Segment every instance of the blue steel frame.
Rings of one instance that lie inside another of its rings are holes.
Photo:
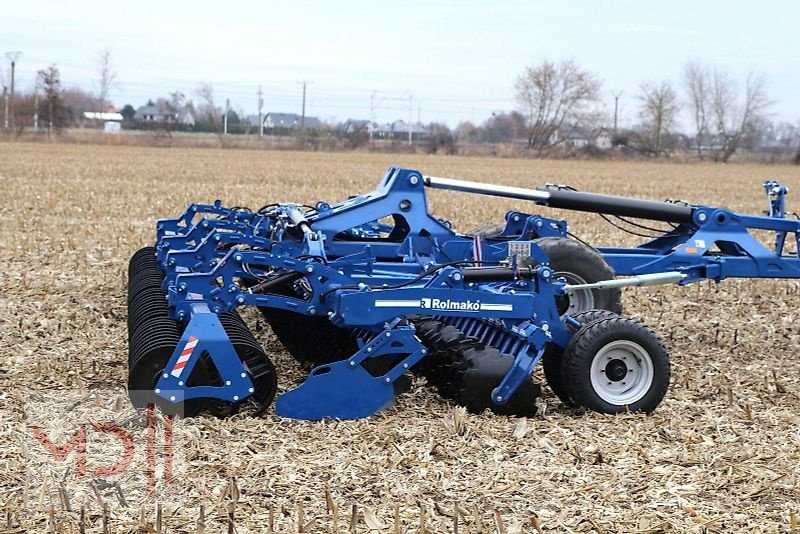
[[[563,292],[563,283],[552,279],[546,256],[533,240],[540,237],[566,237],[566,222],[516,211],[508,211],[504,228],[497,237],[475,238],[455,233],[449,223],[429,214],[422,174],[414,170],[390,168],[375,191],[334,204],[319,201],[312,211],[295,204],[276,204],[256,213],[220,205],[192,204],[180,217],[158,221],[156,250],[173,318],[188,325],[166,369],[174,369],[189,339],[200,338],[200,348],[191,356],[185,371],[187,377],[201,352],[209,353],[225,384],[219,387],[188,387],[170,372],[163,373],[155,392],[171,401],[210,396],[236,402],[252,393],[253,384],[215,315],[242,306],[270,307],[308,315],[326,315],[336,326],[360,328],[377,335],[350,359],[314,369],[305,384],[278,399],[278,414],[299,418],[352,418],[370,415],[391,401],[391,384],[426,353],[405,317],[412,315],[492,319],[514,337],[524,341],[511,368],[492,395],[501,404],[530,375],[548,343],[565,346],[570,336],[555,307],[555,297]],[[794,233],[797,241],[800,222],[785,219],[785,188],[773,180],[764,184],[771,203],[769,216],[740,215],[720,208],[692,206],[693,220],[635,248],[598,248],[617,274],[632,275],[678,270],[687,275],[682,283],[731,277],[800,278],[799,258],[782,254],[787,233]],[[479,283],[465,281],[464,267],[477,258],[489,263],[509,260],[516,270],[516,256],[532,256],[539,264],[529,278]],[[306,299],[251,290],[275,272],[301,274],[312,296]],[[385,354],[388,349],[406,356],[383,376],[373,377],[360,364],[366,359]],[[769,250],[750,235],[752,229],[775,231],[774,250]]]

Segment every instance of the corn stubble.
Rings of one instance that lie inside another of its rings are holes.
[[[0,499],[6,528],[102,531],[103,523],[110,531],[273,532],[389,531],[394,532],[522,532],[789,531],[798,529],[800,482],[800,383],[797,324],[800,283],[793,281],[743,281],[625,290],[625,312],[646,322],[660,333],[672,354],[674,376],[667,398],[653,415],[576,413],[563,408],[545,387],[544,414],[524,421],[489,415],[470,415],[451,406],[420,384],[398,400],[401,407],[362,421],[309,423],[243,415],[227,420],[191,419],[180,483],[186,484],[182,506],[156,505],[154,500],[126,507],[109,493],[85,496],[87,480],[73,475],[34,487],[27,477],[31,463],[53,461],[24,444],[26,397],[31,388],[74,389],[121,388],[125,380],[125,273],[129,254],[152,239],[155,218],[179,213],[191,200],[257,207],[268,202],[334,200],[373,189],[389,164],[420,168],[424,173],[532,187],[547,182],[566,183],[583,190],[660,199],[684,199],[758,214],[765,206],[760,181],[775,177],[794,187],[797,169],[786,167],[547,161],[394,155],[165,149],[21,144],[0,144],[0,263],[3,267],[0,279],[0,421]],[[635,240],[589,214],[561,213],[518,201],[432,191],[431,210],[463,230],[502,218],[507,209],[538,211],[569,220],[572,232],[591,244],[636,244]],[[253,329],[279,368],[281,392],[303,377],[264,323]],[[259,316],[246,310],[245,317],[254,326]],[[789,197],[790,206],[800,206],[800,197]]]

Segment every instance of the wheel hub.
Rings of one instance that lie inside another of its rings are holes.
[[[629,340],[619,339],[608,343],[599,350],[593,358],[590,370],[590,376],[593,389],[600,398],[612,405],[623,406],[632,404],[643,398],[647,393],[654,379],[654,366],[650,354],[639,344]]]
[[[618,359],[614,359],[609,361],[604,370],[606,376],[610,381],[614,382],[618,382],[627,376],[628,372],[628,367],[622,360]]]
[[[571,295],[564,295],[556,297],[556,303],[557,309],[560,315],[573,314],[593,309],[595,305],[593,290],[581,290],[573,292]],[[564,278],[568,284],[585,284],[586,280],[574,273],[565,272],[554,272],[554,279]]]

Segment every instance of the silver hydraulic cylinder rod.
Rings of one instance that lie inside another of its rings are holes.
[[[550,198],[550,192],[517,187],[474,182],[448,178],[425,176],[424,181],[425,185],[432,188],[474,193],[495,196],[511,198],[523,199],[545,204]]]
[[[288,214],[291,221],[302,230],[304,234],[308,235],[313,233],[310,227],[310,225],[304,214],[301,210],[297,209],[292,209]]]
[[[594,283],[565,285],[565,289],[568,294],[583,290],[600,289],[600,290],[607,289],[627,287],[640,287],[678,283],[688,276],[683,273],[675,271],[669,272],[655,273],[623,278],[607,280]]]
[[[617,196],[567,190],[542,188],[532,189],[466,181],[448,178],[425,176],[423,179],[426,186],[433,188],[528,200],[554,208],[622,216],[677,223],[692,223],[693,207],[685,205]]]

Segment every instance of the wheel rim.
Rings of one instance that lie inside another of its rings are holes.
[[[568,315],[590,310],[595,308],[595,300],[593,290],[586,289],[576,291],[568,295],[557,297],[557,308],[560,315]],[[587,283],[583,278],[573,273],[567,272],[554,272],[555,279],[564,278],[568,284],[583,284]]]
[[[653,382],[654,376],[654,367],[651,355],[640,345],[630,340],[616,340],[602,347],[593,358],[590,370],[591,384],[596,394],[603,400],[611,404],[618,406],[630,405],[642,399],[648,392]]]

